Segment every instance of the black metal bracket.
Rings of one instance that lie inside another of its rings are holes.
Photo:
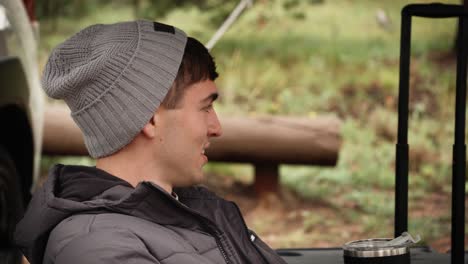
[[[451,5],[436,3],[432,4],[412,4],[405,6],[402,10],[401,37],[400,42],[400,69],[398,115],[398,135],[396,147],[396,163],[395,174],[396,178],[395,191],[395,237],[408,230],[408,169],[409,163],[408,126],[409,86],[411,31],[411,16],[431,18],[447,18],[458,17],[459,25],[459,41],[457,56],[456,96],[455,117],[455,139],[453,147],[452,213],[452,223],[451,244],[452,248],[451,259],[451,264],[464,264],[465,208],[466,151],[465,138],[466,92],[468,48],[468,12],[463,5]]]

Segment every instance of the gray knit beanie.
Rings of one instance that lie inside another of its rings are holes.
[[[103,157],[113,154],[131,142],[153,115],[165,97],[176,77],[183,56],[187,38],[184,32],[174,27],[160,23],[141,20],[107,25],[100,24],[91,26],[79,32],[54,49],[48,61],[43,74],[42,85],[46,93],[52,98],[64,100],[71,110],[71,116],[83,132],[86,146],[91,156],[95,158]]]

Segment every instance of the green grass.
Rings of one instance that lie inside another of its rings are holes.
[[[352,221],[362,223],[366,231],[391,236],[393,208],[393,195],[396,133],[400,26],[400,9],[410,1],[335,0],[331,1],[271,1],[255,1],[254,6],[246,11],[213,49],[220,74],[218,82],[222,95],[217,108],[222,115],[248,115],[260,113],[307,116],[333,113],[343,119],[342,145],[337,166],[332,168],[281,166],[281,183],[308,199],[326,201],[337,208],[353,203],[359,211],[351,210],[344,214]],[[410,175],[410,205],[421,201],[428,192],[449,193],[451,180],[451,147],[453,140],[453,114],[455,83],[454,64],[442,62],[452,47],[456,30],[454,20],[436,20],[413,18],[410,124],[409,137],[412,161]],[[96,23],[108,23],[133,19],[135,11],[121,0],[114,4],[105,5],[83,17],[62,17],[55,22],[42,20],[40,62],[42,66],[53,47],[81,28]],[[162,20],[185,30],[188,34],[207,42],[218,26],[212,18],[217,16],[216,10],[203,11],[190,7],[169,12]],[[448,233],[446,219],[436,217],[432,222],[421,218],[410,222],[410,229],[419,232],[427,241]],[[205,169],[209,172],[237,177],[242,181],[252,181],[253,168],[243,165],[211,164]],[[378,9],[384,10],[390,19],[390,29],[386,30],[379,26],[375,17]],[[312,217],[307,224],[312,226],[317,220]],[[459,3],[455,0],[444,3]],[[45,165],[52,163],[44,160]]]

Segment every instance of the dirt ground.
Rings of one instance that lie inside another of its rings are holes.
[[[248,226],[273,248],[340,247],[346,242],[359,239],[374,237],[372,231],[366,230],[356,221],[351,221],[343,215],[342,210],[324,202],[317,202],[305,201],[291,191],[282,188],[280,192],[267,194],[262,197],[256,197],[251,187],[245,184],[237,182],[231,178],[208,175],[205,185],[218,194],[237,203],[245,218]],[[450,218],[450,195],[432,194],[411,207],[410,220],[414,217],[432,218],[438,215],[446,215]],[[431,242],[429,246],[441,253],[446,253],[450,248],[450,233]],[[468,237],[465,237],[465,245],[468,245]],[[468,204],[468,196],[465,203]]]

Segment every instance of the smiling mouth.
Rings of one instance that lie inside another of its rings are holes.
[[[203,148],[201,152],[201,154],[205,160],[205,163],[208,162],[208,158],[206,154],[205,153],[206,149],[209,147],[210,143],[206,144]]]
[[[201,153],[203,155],[205,155],[206,148],[207,150],[210,146],[210,143],[209,142],[203,146]]]

